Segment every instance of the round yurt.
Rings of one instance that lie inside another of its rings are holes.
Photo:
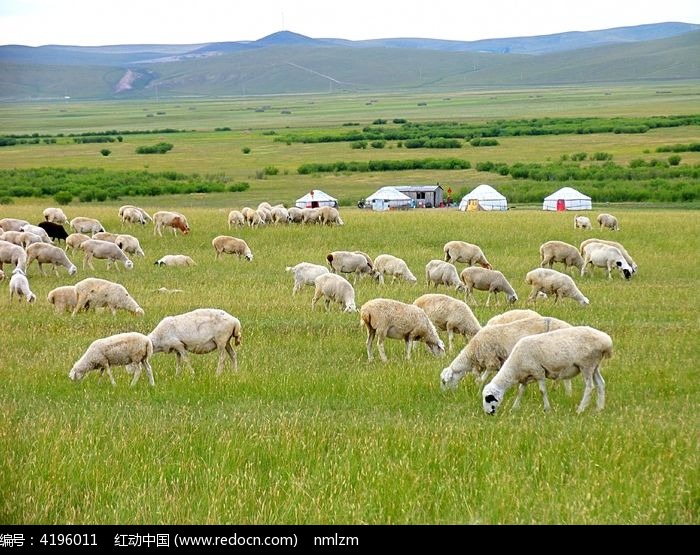
[[[545,198],[543,204],[543,210],[555,211],[578,210],[592,210],[591,198],[570,187],[564,187],[553,193]]]
[[[504,211],[508,209],[508,205],[506,197],[504,196],[491,186],[487,184],[481,184],[474,189],[462,198],[459,205],[459,210],[464,211],[474,211],[478,210],[493,211]]]

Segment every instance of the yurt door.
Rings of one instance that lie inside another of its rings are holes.
[[[557,211],[564,211],[566,210],[566,206],[565,201],[564,199],[558,199],[557,202],[556,207]]]

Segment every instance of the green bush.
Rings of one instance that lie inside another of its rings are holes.
[[[7,205],[12,204],[14,203],[14,199],[11,197],[7,196],[3,196],[1,197],[0,198],[0,205]]]
[[[59,191],[52,197],[59,205],[68,205],[73,199],[73,194],[68,191]]]
[[[279,173],[279,169],[277,167],[273,166],[268,166],[264,168],[264,171],[265,175],[273,176],[278,174]]]
[[[677,166],[680,164],[681,160],[681,156],[676,154],[668,157],[668,161],[669,165],[673,166]]]
[[[251,151],[250,147],[243,147],[241,150],[243,154],[249,154]]]
[[[369,144],[373,147],[371,148],[380,149],[381,149],[385,147],[386,141],[382,140],[375,140],[377,141],[373,141]]]
[[[164,154],[171,150],[174,147],[171,143],[161,142],[154,145],[137,147],[135,152],[138,154]]]
[[[102,155],[106,157],[110,155],[111,153],[111,151],[110,150],[105,148],[106,149],[101,149],[100,152]]]

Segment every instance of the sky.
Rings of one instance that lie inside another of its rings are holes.
[[[355,40],[378,38],[416,37],[468,41],[490,38],[540,35],[571,31],[585,31],[668,21],[700,23],[700,0],[183,0],[0,0],[0,44],[20,44],[30,46],[52,44],[90,46],[121,44],[195,44],[211,42],[256,40],[277,31],[288,30],[315,38],[341,38]]]

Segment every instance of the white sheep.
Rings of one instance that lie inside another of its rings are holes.
[[[320,208],[302,208],[302,224],[316,224],[321,222],[321,213]]]
[[[228,229],[231,229],[232,226],[241,226],[245,225],[245,219],[242,213],[238,210],[231,210],[228,215],[228,220],[227,218],[228,225]]]
[[[474,265],[478,265],[488,269],[492,268],[491,264],[487,260],[482,250],[479,246],[461,241],[448,241],[443,248],[446,262],[463,262],[470,266]]]
[[[111,371],[111,366],[131,366],[136,368],[131,383],[132,387],[138,382],[142,369],[145,368],[150,386],[155,386],[152,369],[149,360],[153,353],[153,346],[148,336],[135,332],[128,332],[114,335],[93,341],[83,355],[73,366],[69,373],[69,378],[74,381],[81,380],[90,371],[99,369],[101,374],[106,372],[113,386],[117,386]]]
[[[240,260],[242,255],[247,261],[252,261],[253,257],[252,251],[244,240],[236,237],[222,235],[215,237],[212,241],[212,245],[215,250],[215,259],[219,259],[221,254],[236,254]]]
[[[272,218],[271,210],[268,209],[264,207],[256,209],[256,213],[259,215],[261,224],[267,224],[271,222]]]
[[[93,234],[92,239],[100,240],[109,242],[116,243],[116,239],[118,234],[113,233],[104,231]]]
[[[43,238],[31,232],[27,231],[23,231],[19,233],[18,238],[20,242],[18,243],[26,249],[30,245],[36,243],[44,243],[46,244]],[[15,232],[6,232],[5,235],[8,233],[17,233]]]
[[[504,324],[518,320],[536,317],[534,318],[542,317],[539,313],[530,309],[513,309],[500,314],[496,315],[487,321],[486,326]]]
[[[126,270],[133,269],[133,263],[119,247],[114,243],[107,241],[94,239],[90,239],[81,243],[80,247],[85,253],[85,257],[83,261],[83,270],[87,264],[94,272],[95,269],[92,263],[93,258],[102,259],[107,259],[107,269],[111,269],[112,264],[118,272],[119,268],[117,262],[122,262]]]
[[[583,396],[576,413],[582,413],[589,404],[593,389],[597,389],[597,410],[603,410],[605,403],[605,383],[600,371],[602,359],[612,357],[613,347],[612,339],[608,334],[587,326],[578,326],[523,338],[518,341],[510,355],[494,378],[484,388],[482,395],[484,411],[488,414],[494,414],[508,389],[517,383],[519,387],[518,395],[513,405],[513,410],[518,407],[527,383],[536,380],[542,394],[545,411],[550,409],[546,388],[546,379],[561,380],[569,380],[581,372],[585,385]]]
[[[32,225],[27,221],[22,219],[10,218],[2,218],[0,221],[0,230],[5,231],[17,231],[19,232],[24,225]]]
[[[75,233],[81,233],[93,235],[94,234],[105,230],[99,220],[93,218],[83,217],[76,217],[71,220],[69,226]]]
[[[195,261],[190,257],[186,255],[178,254],[176,255],[166,255],[159,259],[153,264],[160,266],[183,267],[193,266],[196,265]]]
[[[86,278],[75,284],[77,300],[71,316],[75,316],[82,309],[96,309],[102,307],[108,307],[114,316],[117,309],[123,309],[141,316],[145,315],[143,310],[128,292],[125,287],[117,283],[97,278]]]
[[[271,213],[271,220],[275,225],[280,223],[285,224],[289,223],[289,214],[287,209],[283,206],[273,206]]]
[[[621,275],[628,281],[632,276],[633,270],[619,250],[613,246],[596,243],[591,243],[585,247],[584,265],[581,269],[581,276],[585,274],[586,267],[590,264],[595,267],[606,268],[608,279],[612,279],[611,272],[613,268],[617,268]]]
[[[392,283],[398,278],[399,278],[412,283],[416,283],[417,279],[410,270],[404,260],[389,254],[380,254],[375,258],[374,263],[375,270],[383,275],[392,277]]]
[[[540,292],[546,295],[554,295],[554,300],[555,304],[561,298],[572,298],[578,302],[583,306],[590,304],[589,299],[582,294],[570,276],[552,269],[544,268],[537,268],[527,273],[525,280],[532,288],[527,302],[536,302]]]
[[[467,290],[459,278],[456,268],[453,264],[435,259],[427,263],[425,269],[426,284],[429,286],[432,282],[437,290],[438,285],[454,286],[457,291],[463,292]]]
[[[304,285],[315,286],[315,279],[320,275],[329,273],[329,269],[324,266],[306,262],[301,262],[294,266],[286,267],[286,272],[292,272],[294,276],[294,284],[292,292],[293,295],[297,293]]]
[[[232,338],[236,346],[241,345],[242,331],[240,320],[223,310],[211,308],[201,308],[180,315],[164,317],[148,336],[153,345],[153,352],[176,353],[176,374],[180,373],[181,365],[183,360],[189,367],[193,374],[194,371],[186,353],[205,354],[216,350],[220,351],[216,374],[218,375],[222,372],[226,354],[229,356],[233,370],[237,371],[237,355],[230,342]]]
[[[592,243],[598,243],[613,246],[617,248],[622,254],[625,259],[631,267],[633,269],[633,273],[636,273],[638,269],[638,266],[634,260],[629,254],[625,247],[621,243],[613,241],[593,238],[582,241],[579,247],[579,251],[582,257],[585,253],[586,246]]]
[[[119,208],[119,216],[122,223],[122,228],[125,223],[131,223],[145,225],[154,219],[143,209],[133,205],[125,205]]]
[[[519,319],[505,324],[487,325],[477,332],[454,360],[440,373],[442,388],[455,388],[463,377],[469,373],[473,374],[475,380],[482,384],[492,372],[497,372],[509,355],[518,340],[526,336],[549,332],[553,330],[571,327],[567,322],[554,318],[538,316],[536,317]],[[564,386],[570,391],[570,385],[567,381]]]
[[[460,274],[460,278],[466,289],[465,297],[470,297],[476,305],[476,300],[473,294],[473,290],[488,291],[486,306],[490,304],[491,294],[496,299],[496,303],[500,305],[500,301],[497,296],[499,292],[503,292],[509,305],[517,301],[518,297],[515,291],[503,274],[499,271],[473,266],[467,266]]]
[[[44,210],[43,214],[45,221],[54,223],[59,224],[67,224],[69,220],[61,208],[49,207]]]
[[[76,249],[79,249],[81,244],[87,240],[91,237],[82,233],[70,233],[66,239],[66,244],[65,249],[66,253],[70,247],[74,253]]]
[[[587,216],[579,215],[574,216],[574,229],[592,229],[592,225],[590,220]]]
[[[424,311],[437,329],[448,332],[448,351],[452,351],[453,339],[455,333],[462,335],[467,342],[480,330],[481,326],[470,308],[466,303],[447,295],[439,294],[425,294],[416,299],[413,303]]]
[[[27,239],[31,237],[36,237],[39,241],[32,240],[27,243],[31,245],[31,242],[42,242],[41,238],[33,234],[28,232],[14,231],[7,231],[5,232],[0,232],[0,240],[8,242],[26,248],[23,239]]]
[[[123,251],[123,252],[136,255],[138,256],[145,257],[144,252],[141,247],[138,238],[128,234],[120,234],[116,236],[114,243]]]
[[[9,284],[10,298],[11,303],[15,294],[16,294],[20,303],[23,297],[29,303],[36,301],[36,295],[30,290],[29,283],[24,271],[18,267],[13,270]]]
[[[29,225],[25,225],[21,227],[20,232],[26,232],[31,233],[40,237],[41,237],[42,242],[48,243],[52,243],[52,239],[48,235],[46,231],[41,227],[30,224]]]
[[[265,201],[263,201],[257,206],[257,210],[263,209],[269,211],[273,210],[272,209],[272,207],[269,202]]]
[[[576,268],[580,271],[583,266],[583,259],[579,251],[575,246],[565,242],[552,240],[546,242],[541,245],[539,250],[540,254],[540,266],[552,268],[554,263],[564,263],[565,270],[571,268]]]
[[[597,216],[597,221],[601,229],[606,228],[610,229],[614,231],[619,231],[619,226],[618,221],[616,217],[610,214],[602,213]]]
[[[319,217],[321,225],[330,225],[335,224],[343,227],[344,223],[340,216],[339,212],[336,208],[329,206],[324,206],[319,209]]]
[[[68,271],[68,275],[73,275],[77,272],[77,268],[70,260],[63,249],[46,243],[35,243],[28,246],[26,250],[27,254],[27,266],[28,268],[35,259],[37,261],[41,274],[46,275],[43,268],[43,264],[51,264],[57,277],[59,274],[58,267],[63,265]]]
[[[77,303],[77,295],[75,286],[70,285],[66,286],[60,286],[50,291],[47,296],[47,301],[55,307],[55,312],[59,313],[64,311],[68,311],[72,312]]]
[[[369,362],[373,360],[372,350],[374,338],[377,337],[377,344],[381,360],[386,363],[387,359],[384,347],[385,338],[402,339],[406,342],[406,358],[410,359],[412,347],[415,341],[423,341],[434,356],[443,356],[445,352],[444,344],[438,335],[437,330],[424,311],[417,306],[390,299],[378,298],[365,302],[360,309],[361,321],[367,329],[367,338],[366,345]]]
[[[318,276],[315,280],[315,290],[311,305],[313,311],[316,303],[323,296],[327,312],[332,301],[336,302],[340,304],[344,312],[357,312],[355,301],[355,292],[353,287],[347,279],[337,274],[327,273]]]
[[[303,212],[301,208],[295,207],[290,207],[288,210],[288,221],[291,223],[303,223]]]
[[[2,270],[5,263],[10,264],[25,271],[26,268],[27,256],[25,249],[18,245],[5,241],[0,240],[0,270]]]
[[[186,218],[183,214],[171,211],[158,211],[153,214],[154,228],[154,235],[158,235],[162,237],[162,230],[166,227],[170,227],[172,231],[173,235],[177,235],[178,228],[184,235],[190,232],[190,228]]]
[[[358,275],[369,275],[381,282],[383,279],[381,274],[375,270],[369,257],[365,254],[360,252],[342,251],[334,251],[325,256],[330,270],[334,273],[354,273],[354,282],[356,282]]]

